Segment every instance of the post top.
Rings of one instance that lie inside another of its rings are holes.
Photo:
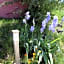
[[[13,33],[18,33],[20,31],[18,30],[12,30]]]

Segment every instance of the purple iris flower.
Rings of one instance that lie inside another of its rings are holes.
[[[51,18],[49,17],[51,16],[47,16],[46,19],[47,19],[46,23],[48,23],[48,20],[49,22]]]
[[[52,24],[50,25],[49,26],[49,30],[52,30],[53,26]]]
[[[46,26],[46,25],[41,26],[43,27],[44,30]]]
[[[51,12],[47,12],[47,15],[45,16],[47,16],[45,20],[46,20],[46,23],[48,23],[48,20],[49,22],[51,18],[50,13]]]
[[[55,16],[54,15],[53,22],[58,22],[58,18],[59,17]]]
[[[31,16],[30,15],[29,13],[31,12],[27,11],[25,15],[25,19],[28,20],[29,20]]]
[[[42,21],[42,26],[44,30],[46,26],[46,21],[44,21],[46,20]]]
[[[55,29],[52,24],[49,26],[49,30],[52,30],[50,31],[55,32]]]
[[[53,23],[53,26],[54,28],[57,27],[58,23],[56,22],[57,23]]]
[[[33,27],[35,26],[31,26],[30,31],[33,32],[35,28]]]
[[[56,16],[54,16],[53,21],[52,23],[55,28],[58,24],[58,17]]]
[[[55,28],[54,29],[53,27],[52,32],[55,32]]]
[[[47,13],[46,17],[47,16],[42,22],[42,26],[45,25],[47,24],[45,23],[49,23],[47,22],[51,19],[50,16],[51,18],[50,13],[51,12],[47,12]]]
[[[52,24],[49,26],[49,30],[52,30],[50,31],[55,32],[55,28],[58,24],[58,17],[56,16],[54,16]]]
[[[23,19],[23,23],[27,24],[26,23],[26,19]]]
[[[41,34],[44,30],[44,28],[42,26],[40,29]]]
[[[42,26],[45,25],[46,25],[46,21],[44,21],[46,20],[42,21]]]
[[[30,18],[30,15],[26,15],[25,18],[27,20],[31,19]]]
[[[64,17],[63,15],[62,21],[64,21]]]
[[[42,27],[40,29],[41,34],[44,30],[46,26],[46,20],[43,20],[42,23]]]

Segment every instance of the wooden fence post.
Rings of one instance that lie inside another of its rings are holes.
[[[19,47],[19,30],[12,30],[13,34],[13,41],[14,47],[15,59],[16,64],[20,64],[20,60]]]

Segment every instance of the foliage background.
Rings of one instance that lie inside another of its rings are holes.
[[[59,18],[59,24],[63,15],[64,17],[64,10],[63,12],[64,8],[64,3],[59,3],[59,1],[57,0],[53,1],[55,0],[50,1],[48,0],[43,1],[45,0],[40,0],[39,2],[35,2],[38,0],[31,0],[33,1],[30,0],[30,3],[29,0],[28,0],[27,4],[28,2],[29,6],[28,10],[31,12],[32,18],[35,17],[36,21],[36,23],[40,24],[40,20],[41,22],[45,17],[46,12],[49,11],[50,11],[52,16],[57,15]],[[7,57],[7,54],[12,55],[10,56],[14,55],[13,52],[13,46],[12,35],[11,30],[15,29],[19,29],[20,30],[22,26],[21,24],[22,22],[22,18],[20,19],[0,19],[0,58],[3,59]],[[64,51],[64,46],[63,48],[64,44],[64,40],[62,39],[59,44],[60,44],[61,52],[56,52],[55,57],[55,64],[63,64],[64,60],[64,53],[63,55]],[[27,22],[30,23],[31,23],[32,20],[31,20],[29,21]],[[20,47],[22,44],[20,40],[20,42]],[[64,37],[63,33],[62,36]],[[59,36],[61,36],[60,33]]]

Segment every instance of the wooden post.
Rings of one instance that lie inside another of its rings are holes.
[[[20,60],[19,49],[19,30],[12,30],[13,34],[13,40],[14,48],[15,56],[15,60],[16,64],[20,64]]]

